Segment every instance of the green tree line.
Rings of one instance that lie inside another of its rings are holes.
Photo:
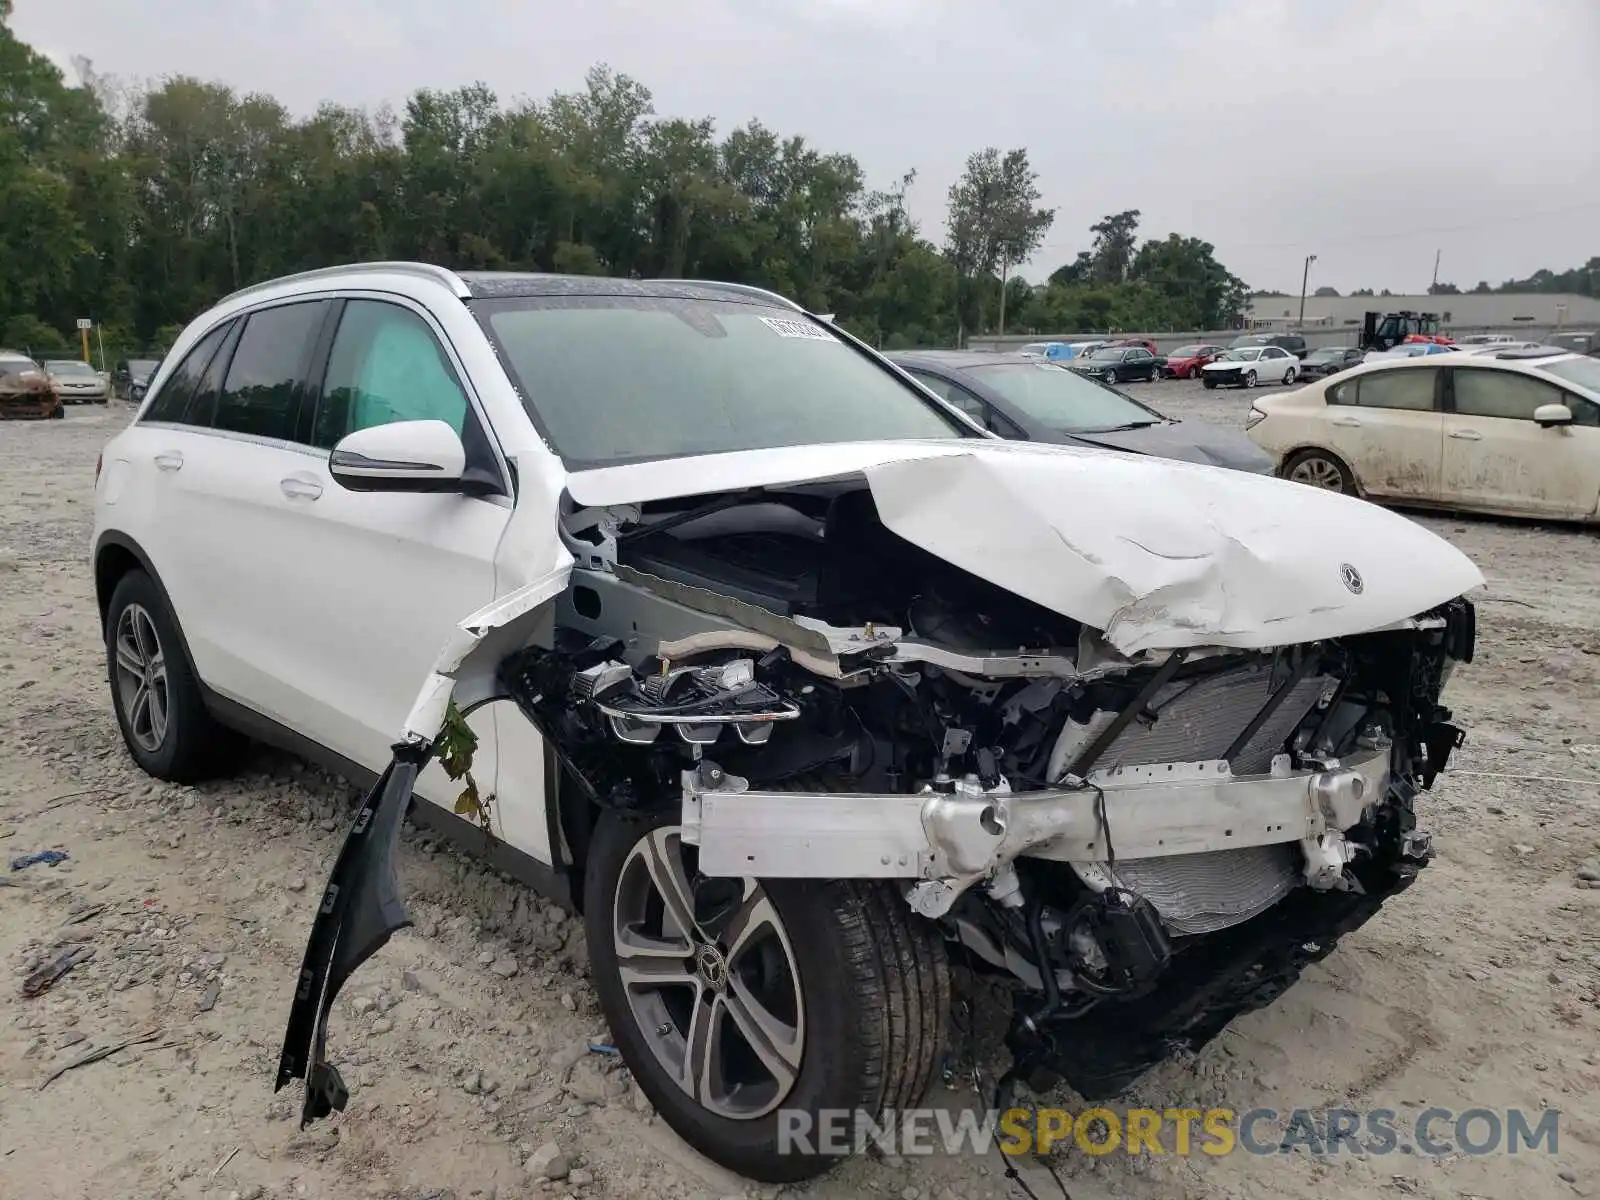
[[[1087,232],[1088,249],[1037,284],[1016,276],[1054,224],[1024,149],[972,153],[949,195],[945,227],[929,236],[910,218],[906,202],[914,171],[884,189],[872,188],[857,160],[752,122],[720,136],[710,120],[660,116],[645,86],[600,64],[580,90],[505,104],[485,85],[415,92],[398,112],[325,105],[298,119],[273,98],[186,76],[134,90],[78,62],[76,83],[12,33],[9,0],[0,2],[0,345],[53,353],[74,344],[74,319],[92,317],[109,355],[168,345],[182,324],[224,294],[260,279],[339,262],[415,258],[454,267],[721,279],[773,288],[885,348],[957,344],[974,333],[1220,328],[1236,324],[1248,290],[1198,237],[1140,240],[1138,210],[1108,215]]]

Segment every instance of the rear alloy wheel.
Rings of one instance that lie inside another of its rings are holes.
[[[1314,449],[1302,451],[1291,457],[1285,465],[1282,475],[1288,480],[1347,495],[1355,495],[1357,491],[1353,476],[1343,462],[1329,452]]]
[[[207,711],[197,683],[188,665],[176,624],[161,591],[145,572],[136,569],[120,577],[105,617],[108,673],[116,717],[127,747],[140,768],[157,779],[190,783],[215,773],[237,745],[237,738],[216,724]]]
[[[816,1139],[823,1109],[876,1115],[920,1104],[943,1053],[950,1006],[949,972],[941,939],[888,885],[867,882],[712,878],[699,873],[697,848],[683,841],[676,812],[633,814],[606,811],[596,828],[585,869],[585,921],[594,984],[615,1042],[647,1099],[681,1137],[722,1166],[764,1182],[793,1182],[822,1174],[842,1155],[804,1151],[807,1139]],[[780,1115],[791,1132],[795,1112],[813,1114],[798,1150],[780,1134]]]
[[[1257,383],[1257,376],[1255,370],[1247,370],[1244,375],[1244,386],[1247,388],[1254,388]]]
[[[1297,377],[1297,370],[1295,366],[1291,365],[1287,369],[1282,381],[1285,386],[1293,384]]]

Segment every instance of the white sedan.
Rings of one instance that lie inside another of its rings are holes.
[[[1372,363],[1288,394],[1257,400],[1247,420],[1248,435],[1277,459],[1281,476],[1318,487],[1393,502],[1508,515],[1600,523],[1600,360],[1582,355],[1523,351],[1492,357],[1460,353]]]
[[[1295,382],[1299,369],[1299,358],[1279,346],[1235,348],[1203,367],[1200,373],[1203,385],[1208,389],[1224,386],[1254,387],[1259,383],[1280,383],[1287,385]]]

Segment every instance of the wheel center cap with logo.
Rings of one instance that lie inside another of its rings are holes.
[[[705,984],[714,991],[721,991],[727,983],[727,964],[725,958],[715,946],[708,944],[703,944],[696,950],[695,959],[697,970]]]

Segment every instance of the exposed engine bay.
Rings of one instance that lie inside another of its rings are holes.
[[[604,808],[677,810],[708,874],[903,880],[906,899],[977,966],[1013,980],[1020,996],[1009,1043],[1033,1081],[1061,1074],[1086,1098],[1114,1095],[1179,1045],[1197,1050],[1238,1014],[1266,1004],[1415,876],[1431,855],[1412,808],[1462,737],[1438,699],[1454,664],[1473,657],[1474,608],[1462,598],[1373,633],[1263,649],[1185,648],[1123,655],[1094,630],[966,572],[889,531],[866,487],[816,484],[601,509],[565,507],[561,535],[578,565],[557,605],[549,644],[523,646],[501,661],[500,684],[541,732],[586,800]]]

